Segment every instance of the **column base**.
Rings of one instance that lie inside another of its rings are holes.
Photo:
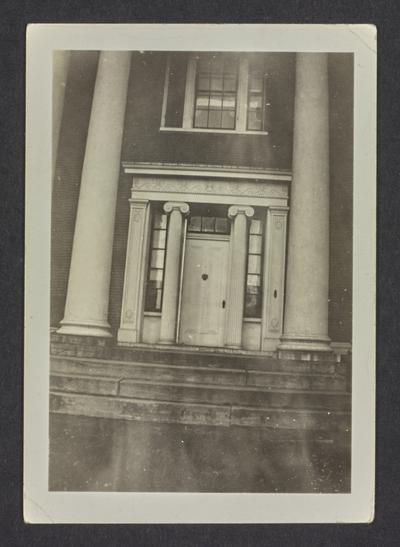
[[[119,343],[126,344],[130,343],[130,344],[139,342],[137,330],[135,329],[120,328],[118,331],[117,336],[117,342]]]
[[[110,326],[107,322],[101,323],[91,323],[77,322],[66,320],[60,322],[61,326],[57,331],[58,334],[66,335],[85,336],[90,336],[107,338],[111,338],[113,336],[110,332]]]
[[[330,345],[330,338],[326,336],[313,337],[290,335],[283,335],[281,338],[281,342],[277,347],[279,359],[285,359],[311,361],[336,361],[337,359]]]

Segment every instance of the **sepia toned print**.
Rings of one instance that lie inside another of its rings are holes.
[[[371,522],[374,513],[375,159],[376,31],[365,25],[73,25],[30,25],[27,40],[26,297],[24,408],[24,519],[31,523],[220,523]]]
[[[50,433],[49,489],[54,490],[257,492],[348,492],[350,488],[351,407],[352,177],[353,54],[294,53],[63,51],[54,54],[55,160],[52,211]]]

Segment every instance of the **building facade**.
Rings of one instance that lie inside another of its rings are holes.
[[[283,357],[318,355],[348,350],[351,343],[352,223],[352,172],[353,60],[351,54],[296,53],[74,52],[61,54],[54,80],[55,155],[53,192],[51,325],[59,334],[112,339],[117,346],[184,346],[201,349],[215,348],[272,354]]]

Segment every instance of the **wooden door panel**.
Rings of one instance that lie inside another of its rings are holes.
[[[180,341],[185,344],[194,345],[219,346],[223,344],[223,332],[225,317],[225,310],[221,304],[226,297],[226,275],[228,252],[228,241],[207,239],[187,239],[183,282],[180,333]]]

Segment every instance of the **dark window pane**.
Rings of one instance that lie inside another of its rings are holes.
[[[196,110],[195,113],[195,117],[194,126],[200,128],[206,128],[207,126],[208,114],[208,110]]]
[[[200,75],[198,81],[198,86],[197,86],[199,90],[203,90],[208,91],[210,88],[210,79],[208,75]]]
[[[224,59],[224,73],[227,74],[236,74],[237,72],[237,58],[232,56],[225,56]]]
[[[235,127],[235,112],[233,111],[223,111],[222,114],[222,128],[227,129],[234,129]]]
[[[210,85],[211,90],[216,91],[222,91],[223,87],[223,81],[222,77],[217,77],[213,76],[211,79],[211,87]]]
[[[212,59],[210,65],[210,70],[215,73],[221,73],[223,69],[223,59],[221,55],[214,55],[216,56],[212,56]]]
[[[217,233],[221,233],[225,234],[229,233],[229,226],[228,219],[224,218],[221,218],[217,217],[215,223],[215,230]]]
[[[203,72],[207,71],[207,73],[210,69],[210,56],[208,55],[201,55],[198,60],[197,63],[197,67],[199,71],[199,72]]]
[[[222,113],[219,109],[219,111],[210,110],[209,112],[208,123],[208,127],[211,128],[221,128],[221,117]]]
[[[165,248],[166,240],[166,231],[164,230],[154,230],[153,233],[152,247],[154,248],[163,249]]]
[[[163,293],[161,289],[157,289],[156,292],[156,310],[159,311],[161,310],[162,300],[162,295]]]
[[[251,130],[262,130],[262,121],[260,115],[257,111],[249,111],[248,116],[248,129]]]
[[[250,317],[261,317],[261,295],[255,294],[246,294],[245,303],[245,316]]]
[[[214,232],[215,228],[215,217],[202,217],[202,231],[207,233]]]
[[[249,91],[252,92],[262,92],[263,90],[263,79],[260,77],[252,77],[250,78]]]
[[[224,83],[223,85],[224,91],[233,92],[237,90],[236,78],[235,78],[228,77],[224,78]]]
[[[201,232],[201,217],[199,216],[191,216],[190,218],[189,216],[189,221],[188,230],[192,232]]]
[[[162,293],[162,289],[158,288],[154,283],[150,281],[147,286],[145,307],[147,311],[161,311]]]
[[[249,99],[249,107],[251,110],[255,110],[257,109],[261,111],[262,107],[262,96],[260,95],[251,95]]]

